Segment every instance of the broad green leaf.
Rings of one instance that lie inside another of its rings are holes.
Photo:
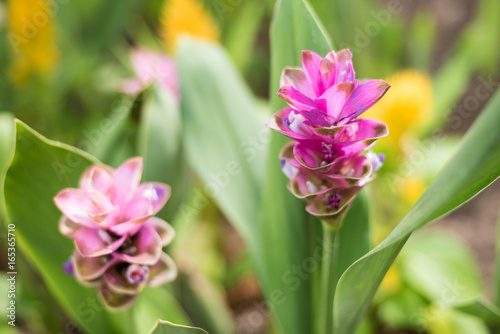
[[[180,108],[175,96],[165,88],[157,84],[144,93],[146,97],[141,110],[139,127],[137,137],[137,154],[144,157],[144,168],[143,181],[151,181],[164,182],[170,185],[174,191],[165,208],[160,212],[159,216],[167,220],[171,219],[182,201],[188,186],[188,170],[181,151],[181,129]]]
[[[434,125],[442,123],[453,109],[458,100],[466,90],[470,80],[475,71],[481,70],[484,74],[479,76],[481,86],[492,78],[491,72],[497,68],[499,50],[494,46],[500,35],[498,15],[500,8],[500,2],[493,0],[483,0],[479,5],[473,21],[465,30],[458,40],[457,50],[454,55],[447,60],[439,70],[434,79],[434,96],[436,100]],[[491,87],[481,87],[467,94],[480,101],[489,97]],[[469,106],[460,105],[458,109],[460,117],[466,118],[470,116]],[[459,127],[462,123],[457,120],[452,120],[454,126]]]
[[[206,277],[191,272],[183,277],[185,281],[191,283],[183,287],[181,293],[183,297],[183,303],[193,316],[193,321],[200,326],[212,333],[220,333],[229,334],[236,333],[233,317],[227,303],[222,287],[215,284]]]
[[[497,93],[464,137],[456,153],[448,162],[409,213],[388,237],[384,241],[365,256],[350,266],[340,279],[337,289],[334,314],[335,318],[336,334],[352,333],[369,304],[385,274],[412,232],[458,207],[473,197],[500,176],[500,134],[497,130],[497,126],[500,122],[500,93]]]
[[[8,322],[11,321],[10,318],[5,317],[4,322],[3,320],[0,324],[0,332],[3,334],[18,334],[21,332],[16,329],[18,327],[9,325]],[[6,292],[9,290],[9,281],[7,280],[9,277],[3,271],[0,275],[0,290]],[[10,300],[9,299],[4,297],[5,298],[0,299],[0,306],[2,310],[5,310],[9,307]],[[3,313],[3,314],[7,315],[5,311]],[[17,291],[18,287],[16,287]],[[16,297],[16,301],[18,300]]]
[[[423,231],[414,235],[409,241],[401,255],[401,271],[405,281],[413,288],[431,301],[440,301],[445,304],[454,304],[475,298],[483,292],[480,273],[473,256],[467,246],[445,232]]]
[[[224,39],[224,44],[235,64],[242,72],[246,72],[251,61],[255,57],[254,49],[259,31],[262,25],[262,21],[270,8],[271,3],[266,0],[256,0],[243,3],[238,12],[231,22],[230,26]]]
[[[82,286],[75,278],[66,274],[62,267],[74,250],[73,241],[60,234],[58,224],[61,214],[53,202],[53,197],[62,189],[68,187],[77,187],[80,176],[87,167],[98,162],[94,157],[73,147],[46,139],[23,123],[16,121],[16,145],[14,157],[5,181],[5,193],[8,216],[11,222],[16,225],[17,245],[40,273],[51,293],[69,314],[82,328],[91,333],[127,333],[126,323],[123,313],[110,313],[106,312],[97,297],[96,289]],[[182,314],[176,303],[168,299],[159,300],[155,297],[148,301],[150,294],[147,289],[141,299],[147,304],[156,305],[165,312],[171,314]]]
[[[116,105],[106,119],[102,120],[98,129],[89,130],[90,134],[86,137],[90,145],[83,145],[82,148],[103,162],[110,165],[118,165],[123,161],[120,153],[127,150],[122,148],[128,144],[123,140],[130,131],[131,116],[136,108],[140,105],[142,94],[135,99],[124,95],[117,100]]]
[[[449,313],[449,318],[451,323],[453,327],[453,331],[449,334],[472,334],[470,333],[479,334],[491,334],[491,332],[483,321],[479,318],[459,311],[451,310]],[[441,334],[445,334],[438,331],[435,333]]]
[[[263,195],[262,213],[259,225],[264,275],[259,278],[279,326],[281,333],[292,334],[308,333],[312,331],[313,319],[312,284],[316,281],[318,274],[317,268],[309,273],[296,274],[321,244],[320,232],[321,226],[316,220],[308,219],[303,203],[294,197],[287,189],[287,180],[281,170],[278,157],[280,150],[288,140],[282,134],[272,133],[268,156],[266,178]],[[270,84],[271,108],[273,113],[286,106],[275,94],[278,90],[281,71],[288,66],[301,66],[301,51],[308,49],[323,55],[332,50],[329,40],[308,3],[302,0],[282,0],[277,3],[270,34],[271,44],[271,80]]]
[[[161,320],[157,320],[156,324],[154,326],[150,332],[150,334],[207,334],[209,333],[200,328],[177,325],[170,322]]]
[[[72,277],[66,274],[62,267],[74,250],[73,242],[59,233],[58,224],[61,214],[53,203],[53,197],[63,188],[76,186],[81,173],[90,165],[96,162],[92,157],[81,151],[63,144],[47,140],[18,120],[16,126],[16,143],[15,154],[5,180],[5,193],[7,210],[10,222],[16,226],[15,232],[19,248],[39,271],[48,288],[72,318],[87,331],[94,333],[102,332],[111,333],[121,332],[117,328],[113,328],[107,313],[103,312],[95,290],[81,285]]]
[[[408,329],[417,327],[418,328],[420,324],[416,323],[415,316],[422,313],[422,312],[428,305],[427,301],[417,292],[405,285],[394,294],[388,296],[376,307],[377,316],[382,322],[392,328],[403,328]]]
[[[414,68],[424,72],[428,71],[429,68],[436,37],[437,25],[437,20],[429,11],[419,10],[413,19],[411,30],[409,35],[407,46],[409,49],[409,55],[412,69]]]
[[[439,70],[433,79],[433,94],[435,101],[432,124],[428,127],[432,129],[440,125],[446,120],[448,115],[452,110],[457,101],[466,89],[470,79],[471,75],[475,68],[472,60],[475,55],[475,49],[469,48],[464,48],[451,57]]]
[[[188,317],[182,310],[182,308],[171,294],[163,287],[158,287],[154,288],[146,288],[139,296],[133,307],[133,315],[136,329],[138,333],[147,333],[151,328],[151,323],[154,323],[158,319],[167,319],[173,323],[184,324],[190,324],[190,321]]]
[[[343,272],[353,263],[364,255],[369,252],[371,243],[369,220],[369,208],[368,199],[365,192],[363,191],[356,197],[343,222],[341,229],[339,230],[338,241],[340,243],[338,253],[342,255],[338,258],[335,271],[338,274],[337,281]]]
[[[265,121],[258,115],[259,107],[235,69],[226,53],[218,45],[190,40],[184,40],[177,58],[181,80],[183,141],[186,156],[190,166],[204,182],[204,191],[214,199],[225,214],[235,225],[251,249],[257,250],[257,218],[259,211],[262,161],[266,153],[266,130],[263,125]]]
[[[0,220],[5,219],[5,207],[3,186],[4,182],[5,174],[13,154],[15,139],[15,129],[14,118],[12,114],[4,112],[0,113],[0,187],[1,185],[0,194]]]
[[[494,304],[498,307],[500,307],[500,211],[497,218],[496,234],[497,236],[496,240],[495,263],[493,282],[493,300]]]
[[[455,306],[455,308],[461,311],[478,317],[485,321],[489,325],[500,326],[500,308],[480,298],[478,298],[470,302]]]

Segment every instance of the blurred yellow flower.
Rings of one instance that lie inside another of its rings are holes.
[[[417,203],[416,202],[426,189],[426,184],[423,179],[417,176],[407,176],[401,183],[400,188],[400,192],[405,200],[411,204]]]
[[[400,140],[403,134],[414,132],[430,121],[430,115],[432,111],[433,103],[431,78],[427,75],[413,70],[403,70],[386,79],[392,86],[382,99],[365,113],[365,117],[372,118],[384,121],[388,125],[389,131],[389,136],[381,140],[381,144],[387,146],[391,149],[399,151],[400,147]]]
[[[426,331],[431,334],[456,334],[457,332],[452,323],[451,314],[450,310],[445,308],[441,305],[431,305],[428,309],[423,312],[421,316],[424,323]]]
[[[56,26],[54,18],[55,14],[53,9],[45,1],[37,0],[9,0],[7,10],[7,22],[8,31],[7,38],[11,47],[12,53],[12,62],[10,73],[14,82],[19,83],[25,81],[31,74],[46,74],[50,72],[54,69],[58,56],[55,38],[55,32]]]
[[[169,53],[175,51],[178,38],[186,35],[200,39],[211,41],[219,41],[220,32],[219,27],[211,15],[210,11],[204,7],[202,3],[197,0],[167,0],[162,10],[161,17],[161,27],[160,34],[163,39],[166,48]]]
[[[380,289],[388,295],[393,295],[397,293],[401,287],[402,283],[402,280],[401,275],[399,269],[395,266],[393,265],[388,271],[385,276],[381,284]]]

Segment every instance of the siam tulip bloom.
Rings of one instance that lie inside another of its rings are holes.
[[[332,51],[324,58],[311,51],[302,51],[302,68],[285,68],[282,74],[278,95],[291,106],[275,113],[265,124],[270,128],[280,132],[294,141],[286,145],[280,154],[281,163],[284,171],[291,180],[290,188],[294,195],[308,202],[307,211],[326,222],[334,223],[340,220],[354,197],[364,185],[372,179],[374,172],[382,165],[383,157],[373,153],[361,154],[372,147],[376,140],[388,134],[387,126],[382,122],[371,119],[358,119],[360,115],[377,102],[391,85],[382,80],[372,80],[362,81],[356,80],[350,51],[346,49],[336,53]]]
[[[165,2],[161,14],[161,27],[160,34],[163,40],[166,49],[169,53],[173,53],[176,49],[179,38],[184,36],[188,36],[208,41],[219,42],[220,34],[220,29],[210,12],[203,4],[203,1],[197,0],[170,0]]]
[[[122,92],[129,95],[136,95],[153,83],[157,83],[161,87],[163,87],[170,91],[180,100],[180,97],[178,79],[176,65],[173,59],[162,53],[141,49],[134,49],[131,53],[131,58],[132,66],[136,76],[136,78],[126,80],[122,86]]]
[[[67,273],[75,276],[83,284],[97,286],[103,303],[111,308],[120,308],[131,304],[139,293],[146,285],[155,286],[171,281],[176,277],[177,269],[170,257],[162,252],[162,247],[170,243],[175,234],[173,228],[164,221],[154,216],[165,204],[170,195],[170,186],[159,183],[140,183],[143,165],[142,158],[131,158],[116,170],[103,166],[92,166],[81,177],[78,189],[67,188],[58,193],[54,199],[56,205],[63,213],[59,226],[61,233],[70,238],[74,239],[75,249],[70,261],[63,266]]]

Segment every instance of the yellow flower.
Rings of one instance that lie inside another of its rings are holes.
[[[426,185],[423,179],[417,176],[409,176],[405,178],[401,184],[401,188],[400,192],[405,200],[410,204],[414,204],[423,193],[426,189]]]
[[[393,265],[388,271],[385,276],[382,282],[380,287],[382,291],[383,291],[388,295],[393,295],[397,293],[401,287],[402,283],[401,273],[397,267]]]
[[[400,141],[403,135],[409,133],[414,133],[430,121],[433,103],[431,78],[429,76],[412,70],[403,70],[386,79],[392,86],[384,97],[376,104],[365,113],[365,117],[372,118],[384,121],[388,125],[389,131],[389,136],[383,139],[380,144],[385,145],[394,150],[399,151],[400,147]]]
[[[25,81],[31,74],[46,74],[50,72],[54,69],[58,56],[55,38],[55,23],[53,10],[45,1],[37,0],[9,0],[7,9],[8,31],[7,38],[11,47],[12,53],[12,62],[10,73],[14,82],[19,83]]]
[[[219,41],[220,31],[218,26],[211,15],[208,9],[205,8],[202,3],[196,0],[167,0],[162,10],[161,17],[161,27],[160,34],[163,39],[166,48],[169,53],[175,51],[178,38],[186,35],[200,39],[211,41]]]

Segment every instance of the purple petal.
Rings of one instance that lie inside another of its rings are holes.
[[[313,101],[302,93],[290,85],[284,85],[278,91],[277,95],[292,107],[298,110],[305,110],[309,111],[315,109],[316,107]]]
[[[83,281],[92,281],[103,275],[106,270],[118,261],[111,256],[107,255],[99,257],[84,257],[79,251],[75,251],[73,255],[73,263],[75,272],[75,276],[79,279]]]
[[[114,257],[123,261],[133,263],[145,265],[152,265],[156,263],[160,257],[162,246],[162,241],[160,237],[153,227],[145,225],[132,237],[131,245],[125,249],[120,249],[120,252],[114,253]]]
[[[157,233],[160,237],[162,246],[166,246],[167,245],[172,241],[175,236],[175,231],[172,226],[163,220],[159,218],[155,217],[151,217],[145,224],[151,226]]]
[[[327,89],[324,86],[320,67],[322,59],[319,55],[312,51],[304,50],[302,53],[302,65],[305,76],[315,92],[315,96],[319,96]]]
[[[390,87],[388,83],[383,80],[370,80],[360,83],[359,85],[354,91],[344,106],[342,111],[341,118],[348,120],[355,118],[362,114],[365,111],[376,103],[386,92]]]
[[[304,139],[308,139],[312,137],[312,133],[306,124],[301,123],[300,126],[294,126],[291,130],[290,126],[295,119],[295,115],[297,115],[294,109],[290,108],[287,108],[280,110],[270,117],[266,122],[266,126],[271,129],[279,132],[291,139],[298,140]],[[294,119],[291,123],[290,119]]]
[[[285,68],[282,73],[280,81],[280,87],[286,85],[290,85],[307,97],[311,100],[315,98],[315,94],[305,75],[303,70],[300,68]]]
[[[177,274],[177,269],[175,264],[173,260],[169,256],[162,252],[160,258],[157,263],[150,267],[148,285],[153,286],[158,286],[172,281],[176,278]]]
[[[168,185],[156,182],[142,183],[137,189],[132,200],[137,199],[146,199],[150,201],[153,210],[152,214],[154,215],[160,211],[166,203],[170,197],[171,193],[171,189]],[[135,214],[131,214],[130,217],[137,218]]]
[[[344,105],[351,95],[355,87],[356,83],[354,82],[346,82],[344,83],[337,84],[331,87],[320,96],[316,101],[318,108],[325,112],[336,120],[338,120],[344,106]]]
[[[74,276],[75,274],[75,272],[73,264],[73,260],[71,259],[70,259],[64,263],[63,268],[66,273],[71,276]]]
[[[114,177],[114,181],[115,183],[113,188],[111,191],[111,202],[121,207],[125,205],[132,197],[139,184],[141,178],[143,167],[143,159],[140,157],[136,157],[128,160],[123,164],[119,167]]]
[[[298,172],[298,168],[291,164],[285,159],[281,159],[280,162],[281,167],[283,172],[289,179],[293,179]]]
[[[321,111],[316,109],[317,110],[307,111],[303,110],[297,111],[296,112],[302,115],[309,120],[313,127],[326,127],[330,126],[335,123],[336,120],[332,117],[324,112]]]
[[[94,206],[90,197],[80,189],[74,189],[68,188],[64,189],[55,196],[54,201],[56,205],[63,213],[66,216],[72,221],[85,226],[98,228],[99,226],[88,214],[95,211]]]
[[[104,230],[100,229],[83,228],[77,232],[75,239],[75,245],[77,249],[83,256],[88,257],[98,257],[104,255],[110,254],[119,248],[126,238],[126,236],[122,236],[121,238],[117,238]]]

